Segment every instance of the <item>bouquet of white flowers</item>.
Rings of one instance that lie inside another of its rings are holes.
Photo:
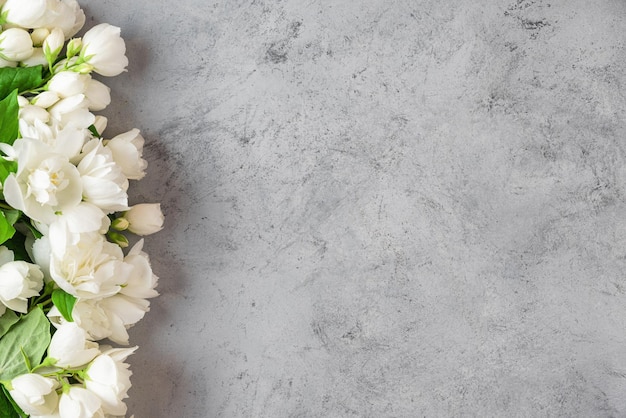
[[[90,29],[81,37],[75,37],[85,22],[85,16],[76,0],[0,0],[0,402],[0,417],[46,417],[75,418],[124,416],[128,410],[125,404],[131,373],[125,359],[138,348],[117,348],[97,343],[104,339],[120,345],[129,345],[127,329],[142,319],[149,306],[148,299],[156,296],[157,277],[153,273],[146,253],[142,251],[143,239],[126,251],[129,243],[124,230],[141,236],[160,231],[164,218],[158,204],[139,204],[129,208],[127,191],[130,181],[143,178],[147,164],[142,155],[144,141],[137,128],[107,140],[103,135],[108,120],[91,112],[103,110],[111,101],[109,88],[91,75],[114,76],[124,71],[128,63],[119,28],[102,23]]]

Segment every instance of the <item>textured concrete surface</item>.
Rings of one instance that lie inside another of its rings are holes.
[[[89,23],[108,22],[122,27],[131,61],[129,72],[111,82],[116,107],[108,110],[111,134],[138,126],[148,140],[149,176],[132,190],[137,201],[162,201],[168,228],[147,241],[162,292],[146,319],[131,331],[131,342],[142,347],[131,359],[134,370],[130,407],[137,417],[626,417],[626,51],[626,3],[622,0],[326,0],[180,0],[176,2],[83,0]]]

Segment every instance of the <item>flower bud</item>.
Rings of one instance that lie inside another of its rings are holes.
[[[129,246],[129,242],[127,238],[123,235],[119,233],[112,231],[108,231],[107,235],[112,242],[118,245],[122,248],[125,248]]]
[[[0,56],[5,59],[12,61],[21,61],[30,57],[33,52],[33,45],[31,37],[27,31],[19,28],[11,28],[0,33]]]
[[[80,55],[88,64],[90,64],[95,72],[104,76],[115,76],[123,72],[128,64],[128,60],[125,54],[126,49],[124,41],[120,36],[120,28],[105,23],[94,26],[83,37],[83,46]]]
[[[124,216],[129,222],[128,230],[138,235],[144,236],[158,232],[163,228],[164,217],[159,203],[155,203],[151,204],[147,203],[133,205],[124,215]]]
[[[121,217],[113,220],[111,224],[111,227],[119,231],[123,231],[129,228],[129,223],[127,219],[123,217]]]
[[[50,34],[46,37],[43,43],[43,49],[47,60],[51,63],[55,61],[61,51],[64,44],[64,38],[63,31],[58,28],[54,28]]]
[[[70,58],[75,56],[76,55],[80,52],[82,46],[82,42],[81,38],[75,38],[70,40],[67,44],[67,49],[66,58]]]
[[[43,28],[39,28],[34,30],[33,31],[30,35],[32,40],[33,45],[37,46],[41,46],[50,33],[49,29]]]

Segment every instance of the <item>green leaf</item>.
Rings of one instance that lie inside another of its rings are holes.
[[[7,309],[5,313],[0,317],[0,338],[7,333],[14,324],[18,322],[19,318],[13,310]]]
[[[3,394],[5,398],[9,403],[13,410],[9,412],[8,405],[6,409],[7,413],[6,417],[19,418],[28,418],[28,416],[17,404],[13,399],[8,391],[6,387],[2,386],[2,390],[0,392],[0,398]],[[3,411],[5,411],[4,404],[0,408],[0,418],[4,418],[5,416],[2,415]]]
[[[8,222],[12,225],[14,225],[18,220],[21,214],[22,213],[18,210],[14,209],[1,209],[4,214]]]
[[[1,392],[0,393],[0,418],[21,418],[22,416],[15,408],[14,404],[13,404],[12,400],[3,385]],[[27,416],[23,415],[25,417]]]
[[[0,211],[0,245],[14,236],[15,232],[16,232],[9,219],[8,220],[3,211]]]
[[[18,117],[19,107],[17,99],[17,88],[13,92],[0,101],[0,142],[12,145],[18,136]]]
[[[53,303],[57,308],[64,318],[66,320],[70,322],[74,321],[72,317],[72,311],[77,299],[73,296],[61,289],[57,289],[52,292],[52,299]]]
[[[3,98],[7,96],[16,89],[20,93],[40,87],[43,83],[42,72],[44,66],[38,65],[40,66],[11,68],[10,67],[0,68],[0,97]]]
[[[17,171],[17,162],[13,161],[9,161],[1,157],[0,158],[0,183],[3,184],[6,179],[9,175],[9,174],[14,173]]]
[[[97,130],[95,126],[93,124],[89,126],[88,129],[92,134],[93,136],[97,138],[101,138],[101,135]]]
[[[50,342],[51,337],[50,324],[42,309],[36,308],[29,313],[21,317],[19,321],[0,339],[0,380],[10,380],[17,376],[30,372],[26,365],[22,356],[22,350],[28,358],[31,365],[35,367],[41,363],[41,360]]]

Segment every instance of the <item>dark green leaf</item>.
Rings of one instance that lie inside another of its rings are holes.
[[[15,415],[7,415],[11,417],[22,418],[28,418],[28,416],[17,404],[11,396],[8,390],[3,386],[2,387],[1,394],[4,395],[9,402],[13,409],[13,411]],[[0,418],[2,418],[2,415],[0,415]]]
[[[101,137],[100,133],[97,130],[95,126],[93,124],[89,126],[88,129],[92,134],[94,137],[99,138]]]
[[[13,310],[7,309],[5,313],[0,317],[0,338],[7,333],[11,326],[18,322],[19,318]]]
[[[5,215],[4,212],[0,211],[0,245],[12,237],[15,233],[15,229]]]
[[[10,328],[8,332],[0,339],[0,380],[10,380],[17,376],[30,372],[27,367],[22,356],[22,350],[28,358],[31,365],[35,367],[41,363],[41,360],[50,342],[51,336],[50,327],[50,323],[43,312],[41,308],[36,308],[26,315],[22,316],[18,322]]]
[[[42,237],[44,235],[39,232],[31,222],[26,222],[24,223],[23,223],[33,235],[35,239],[38,239]]]
[[[21,415],[17,411],[14,406],[12,400],[3,385],[1,392],[0,393],[0,418],[21,418]],[[27,415],[23,415],[24,417]]]
[[[17,88],[13,92],[0,101],[0,142],[12,145],[18,136],[18,117],[19,107],[17,99]]]
[[[41,65],[33,67],[27,67],[9,68],[11,67],[0,68],[0,98],[3,98],[7,96],[16,89],[20,93],[40,87],[43,83],[42,74],[43,67]]]
[[[15,260],[30,262],[32,261],[25,247],[25,243],[26,237],[21,233],[17,232],[13,237],[2,244],[9,249],[13,251]]]
[[[73,322],[72,313],[73,308],[76,302],[76,297],[67,293],[61,289],[57,289],[52,292],[52,301],[66,321]]]

